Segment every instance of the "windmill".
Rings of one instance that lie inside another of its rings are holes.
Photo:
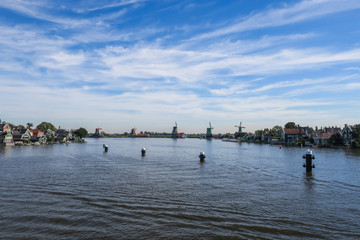
[[[136,136],[136,130],[138,130],[137,127],[136,129],[134,125],[134,128],[131,129],[131,131],[130,135],[132,136]]]
[[[175,126],[173,127],[172,134],[171,133],[172,138],[177,138],[178,136],[177,137],[178,133],[177,123],[175,120]]]
[[[95,133],[90,136],[96,138],[103,137],[104,137],[104,130],[103,132],[101,127],[100,129],[99,127],[95,129]],[[60,127],[59,128],[60,130]]]
[[[246,127],[244,127],[242,126],[242,122],[240,122],[239,126],[235,126],[237,125],[234,126],[238,128],[238,132],[239,134],[242,133],[242,129]]]
[[[242,129],[246,127],[244,127],[242,126],[242,122],[240,122],[240,123],[237,127],[236,125],[234,126],[238,128],[238,132],[235,133],[235,137],[238,138],[245,137],[240,135],[242,135]]]
[[[207,138],[211,138],[213,136],[212,133],[212,129],[213,129],[211,125],[211,122],[209,122],[209,128],[207,128],[206,137]]]

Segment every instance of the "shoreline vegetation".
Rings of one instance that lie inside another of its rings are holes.
[[[254,133],[242,131],[244,127],[240,121],[238,131],[234,133],[219,134],[212,134],[211,122],[205,133],[193,133],[189,134],[179,133],[176,121],[172,133],[162,132],[156,132],[140,131],[140,133],[136,133],[136,128],[131,129],[131,132],[117,133],[110,134],[105,132],[102,128],[96,128],[94,133],[89,133],[85,128],[81,127],[78,129],[64,130],[60,126],[57,128],[52,124],[48,122],[43,122],[32,129],[33,123],[27,123],[26,127],[22,125],[16,125],[0,120],[0,145],[10,146],[17,145],[21,146],[66,143],[85,143],[84,138],[169,138],[178,139],[185,138],[208,139],[217,139],[229,142],[244,142],[285,146],[323,148],[360,148],[360,124],[350,125],[345,124],[343,128],[335,126],[329,127],[313,128],[308,126],[303,127],[293,122],[289,122],[282,127],[278,125],[271,128],[257,129]]]

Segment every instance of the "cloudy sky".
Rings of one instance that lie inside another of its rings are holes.
[[[141,130],[169,132],[176,120],[182,132],[204,132],[210,120],[216,132],[234,132],[240,120],[248,131],[285,124],[290,121],[307,126],[329,126],[360,123],[360,0],[354,0],[135,0],[64,0],[60,1],[44,0],[0,0],[0,119],[17,124],[49,122],[67,129],[83,126],[93,133],[95,127],[101,127],[108,133],[129,131],[134,125]]]

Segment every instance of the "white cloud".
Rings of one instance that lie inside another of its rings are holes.
[[[117,3],[107,5],[103,6],[96,7],[86,10],[85,11],[95,11],[104,9],[120,7],[128,5],[132,5],[142,3],[148,1],[146,0],[124,0]],[[81,9],[81,11],[83,11],[85,10]]]
[[[91,126],[100,124],[112,126],[113,131],[127,131],[126,126],[132,127],[136,118],[149,130],[160,130],[164,122],[182,118],[185,127],[197,133],[200,122],[216,121],[221,122],[217,130],[221,131],[229,121],[266,122],[281,122],[285,119],[305,122],[322,121],[330,119],[341,119],[340,112],[333,109],[348,109],[346,105],[352,98],[352,94],[360,88],[358,75],[340,70],[355,70],[360,60],[360,49],[354,48],[357,44],[336,47],[330,42],[314,45],[326,37],[326,33],[294,30],[282,35],[273,34],[244,36],[240,39],[225,36],[232,33],[292,23],[316,18],[332,13],[358,8],[360,3],[348,0],[340,1],[302,1],[297,4],[277,9],[268,9],[252,15],[232,26],[192,38],[200,41],[183,41],[197,26],[184,24],[189,29],[185,35],[178,34],[177,26],[166,26],[158,23],[145,25],[142,30],[135,26],[131,29],[112,26],[110,21],[115,20],[121,26],[123,16],[130,13],[129,9],[100,14],[101,10],[136,4],[144,1],[125,1],[93,6],[84,9],[91,17],[87,18],[81,13],[73,24],[71,18],[51,15],[51,7],[22,0],[11,1],[3,0],[0,6],[40,19],[60,23],[42,28],[28,23],[12,27],[0,25],[0,84],[0,95],[8,102],[1,110],[16,119],[33,117],[35,110],[41,109],[34,118],[39,119],[51,116],[70,123],[76,119],[77,123],[86,122]],[[332,93],[345,96],[336,98],[328,97]],[[115,129],[122,124],[125,129]],[[313,94],[302,99],[305,94]],[[24,101],[27,107],[23,110]],[[353,106],[360,106],[355,102]]]
[[[63,69],[72,66],[79,66],[85,61],[85,57],[83,53],[75,54],[71,54],[63,52],[58,52],[60,53],[55,53],[49,56],[45,56],[42,58],[38,59],[37,63],[36,64],[37,66],[44,67],[52,69],[62,69],[67,72],[67,69]]]
[[[207,33],[196,36],[191,40],[199,40],[209,38],[217,37],[229,34],[252,30],[261,28],[279,26],[308,20],[329,14],[351,10],[360,8],[360,1],[356,0],[304,0],[294,5],[285,7],[281,9],[272,9],[251,15],[235,24]]]

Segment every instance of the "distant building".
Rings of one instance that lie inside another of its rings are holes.
[[[317,131],[314,136],[314,143],[318,145],[326,145],[330,144],[330,141],[331,137],[337,134],[337,132],[331,132]]]
[[[264,143],[270,143],[271,141],[271,132],[268,130],[264,130],[261,136],[261,142]]]
[[[53,135],[55,138],[55,131],[54,131],[50,129],[49,129],[45,132],[45,136],[48,138],[51,138]]]
[[[13,138],[11,131],[11,128],[9,124],[7,123],[3,124],[0,124],[0,143],[6,145],[14,145]]]
[[[352,135],[353,133],[352,127],[347,124],[344,125],[346,126],[342,129],[341,134],[342,132],[343,141],[344,145],[351,146],[353,141]]]
[[[60,128],[56,130],[55,135],[55,140],[61,142],[63,142],[67,140],[72,137],[71,133],[68,131],[64,129],[60,129]]]
[[[8,146],[14,145],[13,137],[11,131],[9,130],[5,136],[3,141],[3,145],[4,143],[7,147]]]
[[[326,127],[319,129],[321,130],[316,130],[313,136],[314,140],[314,143],[318,145],[328,145],[332,144],[331,139],[336,137],[336,135],[340,136],[341,139],[342,135],[342,132],[340,127],[335,127],[331,126],[333,127]]]
[[[130,136],[135,137],[136,137],[136,135],[137,127],[136,129],[135,127],[131,129]]]
[[[147,133],[139,133],[141,134],[137,134],[136,137],[149,137],[149,134]]]
[[[102,131],[102,128],[96,128],[95,131],[95,133],[89,136],[95,138],[101,138],[105,136],[99,131]],[[60,130],[60,127],[59,128]]]
[[[18,142],[22,143],[26,142],[30,142],[31,140],[32,135],[29,129],[17,129],[19,130],[14,130],[12,134],[13,136],[13,140],[16,144]]]
[[[33,129],[35,130],[30,130],[31,135],[34,137],[39,138],[44,136],[44,132],[38,129]]]
[[[296,145],[300,139],[308,138],[309,136],[306,130],[303,128],[299,126],[298,128],[287,128],[283,129],[282,133],[282,137],[285,144],[289,144]]]
[[[178,131],[177,122],[175,122],[175,126],[173,128],[171,135],[172,138],[183,138],[184,134],[185,133],[179,133]]]
[[[3,133],[7,134],[8,131],[11,131],[11,128],[9,124],[7,123],[3,124],[0,124],[0,132]]]
[[[212,137],[216,139],[219,139],[223,136],[220,134],[221,133],[212,135]],[[235,136],[234,137],[235,139]]]

